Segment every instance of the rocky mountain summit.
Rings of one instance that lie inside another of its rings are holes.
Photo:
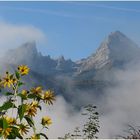
[[[99,92],[102,93],[104,88],[109,87],[107,86],[112,86],[114,78],[114,71],[117,69],[123,69],[128,63],[135,62],[140,60],[140,48],[129,38],[119,31],[111,32],[100,45],[96,52],[88,57],[75,62],[69,59],[67,60],[62,56],[56,59],[52,59],[49,55],[44,57],[39,51],[38,53],[35,42],[28,42],[15,49],[9,50],[6,54],[4,58],[2,58],[0,63],[4,69],[4,66],[15,66],[20,64],[24,64],[28,65],[31,69],[31,75],[35,85],[39,84],[45,87],[47,82],[47,88],[53,88],[58,94],[62,94],[68,97],[71,92],[71,89],[76,92],[77,90],[84,91],[88,90],[93,91],[98,94]]]
[[[36,43],[34,41],[32,42],[28,42],[22,45],[15,49],[9,50],[6,54],[3,60],[5,60],[5,63],[14,64],[14,65],[21,64],[25,64],[29,66],[32,70],[38,73],[45,75],[50,75],[50,74],[54,75],[59,74],[70,73],[74,71],[74,67],[75,63],[70,60],[64,60],[66,59],[62,56],[61,56],[57,59],[53,59],[48,55],[49,56],[44,56],[39,52],[38,52],[36,47]]]
[[[131,61],[132,61],[138,57],[140,57],[140,48],[131,40],[122,33],[119,31],[115,31],[117,32],[112,32],[101,44],[94,55],[92,55],[83,61],[81,61],[81,65],[78,70],[79,72],[80,73],[94,69],[98,70],[109,64],[115,66],[119,66],[127,63]]]

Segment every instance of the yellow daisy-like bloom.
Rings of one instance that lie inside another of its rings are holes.
[[[22,135],[26,134],[30,131],[29,130],[27,130],[31,128],[26,124],[22,124],[24,123],[20,124],[19,125],[19,133]]]
[[[39,103],[37,101],[33,101],[31,104],[31,106],[36,107],[38,107]]]
[[[42,100],[43,98],[44,102],[50,105],[51,103],[52,105],[54,100],[55,102],[55,99],[54,92],[50,90],[47,90],[42,96]]]
[[[41,93],[42,91],[42,87],[39,86],[39,87],[32,88],[31,91],[33,94],[37,94],[37,95]]]
[[[47,126],[46,125],[48,126],[53,123],[52,122],[52,121],[50,117],[46,116],[42,118],[42,122],[41,122],[43,126]]]
[[[18,65],[18,70],[21,75],[27,75],[28,74],[30,69],[25,65],[20,65],[19,67]]]
[[[22,90],[21,93],[23,96],[28,96],[26,95],[30,92],[26,90]]]
[[[33,106],[30,104],[28,104],[27,107],[26,111],[27,115],[31,116],[31,117],[36,115],[37,113],[37,107]]]
[[[13,118],[6,116],[5,118],[7,122],[9,125],[13,125],[16,124],[16,120],[17,119]]]
[[[12,78],[11,79],[12,83],[15,84],[17,83],[17,79],[14,77]]]
[[[12,128],[5,128],[7,129],[0,128],[0,134],[1,132],[6,140],[7,136],[9,136],[11,131],[12,131]]]
[[[1,82],[1,83],[5,88],[6,86],[10,88],[13,83],[12,78],[11,80],[10,75],[7,71],[6,74],[5,78],[4,76]]]

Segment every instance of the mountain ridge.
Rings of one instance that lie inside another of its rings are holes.
[[[117,69],[123,69],[127,64],[131,62],[140,60],[140,48],[130,39],[125,35],[119,31],[117,31],[109,34],[102,42],[99,47],[94,54],[92,53],[89,57],[82,59],[77,62],[75,62],[70,59],[65,59],[62,55],[57,59],[53,59],[49,56],[44,56],[37,50],[35,42],[29,42],[22,45],[16,49],[11,50],[7,52],[4,58],[3,67],[6,63],[7,66],[12,65],[14,66],[24,64],[29,66],[31,70],[31,74],[33,78],[36,83],[46,87],[47,82],[47,88],[53,88],[57,94],[63,94],[67,99],[72,92],[77,92],[77,90],[83,91],[92,90],[96,94],[100,93],[101,94],[106,87],[111,86],[115,83],[113,79],[114,79],[114,71]],[[73,90],[71,92],[70,88]],[[29,79],[26,81],[30,81]]]

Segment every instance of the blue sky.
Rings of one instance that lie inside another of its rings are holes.
[[[66,59],[70,58],[73,60],[77,60],[81,58],[87,57],[94,52],[103,40],[110,32],[114,31],[119,30],[128,36],[138,44],[140,45],[140,2],[80,2],[68,2],[63,2],[0,2],[0,20],[13,25],[24,25],[33,26],[38,29],[45,34],[46,38],[46,42],[38,45],[38,49],[45,55],[49,55],[54,58],[55,58],[63,54]]]

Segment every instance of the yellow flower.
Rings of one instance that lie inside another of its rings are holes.
[[[32,107],[38,107],[39,103],[37,101],[33,101],[31,104]]]
[[[17,83],[17,79],[15,78],[13,78],[11,79],[12,83],[16,84]]]
[[[28,96],[26,95],[30,92],[26,90],[22,90],[21,93],[23,96]]]
[[[47,90],[42,96],[42,98],[44,101],[45,102],[49,104],[49,105],[52,104],[53,104],[53,102],[55,99],[54,92],[50,90]]]
[[[13,83],[12,78],[11,80],[10,75],[7,71],[6,73],[6,76],[4,77],[3,78],[1,82],[1,83],[4,87],[9,86],[7,87],[11,87],[11,86]]]
[[[26,134],[30,131],[27,129],[30,129],[30,127],[26,124],[21,123],[20,125],[19,123],[19,133],[22,135]]]
[[[5,128],[7,129],[0,128],[0,134],[1,132],[5,139],[6,139],[8,135],[9,137],[11,130],[12,132],[12,128]]]
[[[27,107],[26,111],[27,115],[31,116],[35,116],[37,113],[37,107],[33,106],[30,104],[28,104]]]
[[[50,117],[46,116],[42,118],[42,125],[45,126],[47,125],[48,126],[53,123],[52,122],[52,121]]]
[[[32,88],[31,91],[33,94],[40,94],[42,91],[42,87],[39,86],[39,87]]]
[[[39,139],[41,138],[37,135],[35,134],[31,136],[31,139],[34,140]]]
[[[21,75],[27,75],[29,72],[29,68],[25,65],[20,65],[19,67],[18,65],[18,70]]]
[[[16,120],[17,119],[13,118],[6,116],[5,118],[7,122],[9,125],[13,125],[16,124]]]

